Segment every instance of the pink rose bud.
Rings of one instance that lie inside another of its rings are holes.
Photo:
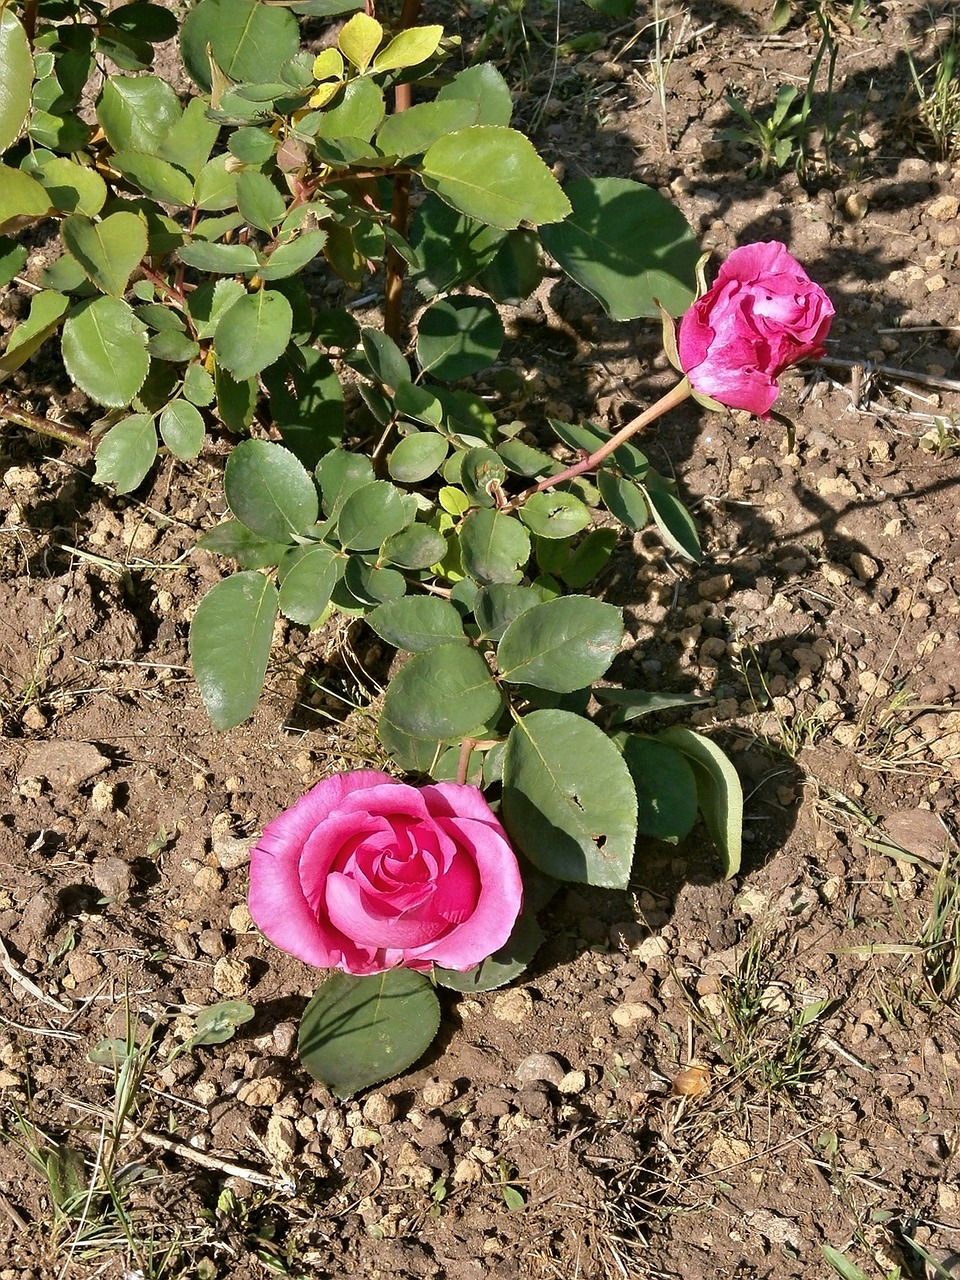
[[[461,971],[471,969],[502,947],[509,938],[522,905],[522,885],[517,861],[503,828],[477,788],[448,782],[415,788],[376,771],[358,771],[325,779],[267,826],[252,853],[249,907],[252,917],[266,937],[282,949],[312,965],[363,976],[402,966],[426,972],[434,965]]]
[[[777,378],[787,367],[803,359],[820,357],[835,309],[823,289],[814,283],[782,243],[774,241],[743,246],[734,250],[720,268],[714,285],[686,312],[680,323],[678,344],[680,363],[694,389],[732,408],[741,408],[766,417],[779,392]]]

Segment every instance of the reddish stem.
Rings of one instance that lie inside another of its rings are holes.
[[[88,433],[80,429],[39,416],[22,409],[7,399],[0,399],[0,422],[11,422],[60,441],[66,444],[79,446],[89,451],[93,450],[93,443]]]
[[[681,403],[693,393],[689,381],[685,378],[662,397],[619,430],[592,453],[560,472],[545,478],[516,497],[505,507],[505,511],[516,510],[536,493],[545,491],[595,468],[613,452],[650,423]]]

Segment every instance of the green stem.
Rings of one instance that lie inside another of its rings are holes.
[[[502,510],[509,511],[517,509],[536,493],[542,492],[572,479],[596,467],[618,448],[652,422],[691,396],[692,388],[688,380],[684,378],[651,406],[629,422],[588,456],[560,472],[545,478],[510,501]]]

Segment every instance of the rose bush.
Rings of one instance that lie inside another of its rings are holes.
[[[506,834],[481,793],[474,787],[450,783],[412,787],[377,771],[358,771],[325,779],[267,826],[252,853],[249,906],[254,921],[271,942],[312,965],[362,977],[402,966],[428,973],[434,964],[461,972],[473,968],[507,943],[522,905],[522,885],[517,861]]]
[[[811,279],[782,243],[774,241],[743,246],[733,251],[719,270],[715,284],[684,314],[679,327],[678,347],[680,363],[694,389],[730,407],[766,416],[779,392],[777,378],[787,367],[803,359],[822,356],[834,309],[824,290]]]

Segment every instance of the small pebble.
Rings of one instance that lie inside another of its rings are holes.
[[[498,994],[493,1003],[493,1014],[496,1019],[519,1026],[533,1011],[533,1002],[530,993],[524,988],[517,988]]]
[[[535,1053],[530,1055],[520,1063],[515,1072],[516,1077],[523,1083],[540,1082],[545,1082],[555,1086],[559,1085],[565,1074],[565,1068],[556,1055],[545,1053]]]
[[[282,1094],[283,1086],[279,1077],[265,1076],[258,1079],[246,1082],[239,1089],[237,1095],[239,1101],[245,1105],[252,1107],[272,1107],[278,1102]]]
[[[395,1100],[382,1093],[375,1092],[366,1099],[362,1108],[363,1119],[370,1125],[379,1126],[389,1125],[397,1119],[398,1109]]]
[[[213,987],[217,993],[227,998],[240,998],[248,991],[250,983],[250,967],[247,960],[222,957],[216,961],[213,974]]]
[[[587,1076],[582,1070],[571,1070],[564,1075],[557,1085],[558,1092],[563,1095],[572,1096],[582,1093],[587,1087]]]
[[[454,1100],[457,1095],[457,1089],[453,1082],[438,1078],[432,1078],[423,1085],[421,1092],[421,1096],[424,1106],[430,1109],[435,1109],[445,1106]]]

